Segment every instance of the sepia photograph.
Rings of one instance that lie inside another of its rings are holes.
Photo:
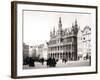
[[[72,12],[66,12],[42,11],[38,11],[24,10],[23,13],[23,52],[23,69],[34,69],[41,68],[62,67],[66,67],[91,66],[91,25],[91,15],[90,13]]]
[[[11,67],[12,78],[22,78],[37,77],[58,76],[69,75],[88,74],[97,73],[97,6],[76,5],[66,4],[43,3],[34,2],[13,1],[11,6],[12,14],[11,22],[12,22],[12,50],[11,60],[12,60],[11,64],[12,68]]]

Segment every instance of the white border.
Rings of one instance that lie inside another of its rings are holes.
[[[96,41],[96,10],[94,9],[86,8],[82,8],[66,7],[53,6],[37,5],[33,5],[23,4],[25,5],[21,4],[17,4],[17,76],[26,76],[39,75],[54,74],[58,74],[69,73],[73,73],[88,72],[92,72],[96,70],[96,45],[95,47]],[[23,70],[22,65],[23,67],[22,62],[23,64],[22,60],[23,62],[22,57],[23,57],[22,52],[23,49],[22,44],[22,11],[23,9],[36,10],[42,10],[57,11],[65,11],[69,12],[67,11],[72,12],[72,11],[75,12],[86,12],[91,13],[92,16],[91,17],[92,21],[91,19],[92,23],[91,21],[92,25],[91,23],[92,29],[91,29],[92,31],[91,36],[94,36],[92,37],[91,38],[92,49],[91,53],[92,51],[91,57],[92,55],[91,60],[91,66],[85,67],[73,67],[69,68],[71,67],[64,68],[60,68],[44,69],[39,69]]]

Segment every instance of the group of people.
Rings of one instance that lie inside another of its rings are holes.
[[[48,67],[55,67],[57,62],[58,61],[54,59],[56,58],[52,58],[50,57],[46,60],[43,58],[42,57],[39,61],[43,66],[44,64],[45,61],[47,66]]]
[[[50,57],[46,60],[43,58],[37,60],[33,58],[29,57],[28,56],[25,60],[24,58],[24,65],[29,65],[31,67],[35,67],[35,62],[40,62],[43,66],[45,61],[47,66],[48,67],[56,67],[57,61],[55,58],[52,58]]]
[[[47,61],[47,67],[56,67],[57,62],[58,61],[54,59],[56,58],[50,58],[52,57],[49,58],[45,61]]]
[[[62,64],[64,62],[65,63],[69,60],[65,59],[62,59]]]

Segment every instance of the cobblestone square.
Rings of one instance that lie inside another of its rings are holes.
[[[59,66],[59,68],[66,67],[79,67],[86,66],[90,66],[90,61],[88,60],[83,60],[79,61],[69,61],[65,63],[63,63],[60,61],[57,62],[56,67],[52,67],[54,68],[58,68]],[[51,67],[47,67],[46,62],[44,62],[43,66],[42,63],[38,62],[35,62],[35,66],[33,67],[29,67],[28,65],[24,65],[23,68],[24,69],[35,69],[48,68],[53,68]]]

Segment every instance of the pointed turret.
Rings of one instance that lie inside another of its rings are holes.
[[[74,30],[74,23],[72,23],[71,31],[73,34]]]
[[[55,36],[55,27],[54,25],[53,33]]]
[[[77,19],[75,19],[75,26],[78,26],[77,21]]]
[[[78,28],[77,19],[75,19],[75,28],[74,29],[77,34],[78,32]]]
[[[74,23],[72,23],[72,29],[74,29]]]
[[[63,35],[62,24],[61,17],[59,17],[58,29],[58,34],[61,38],[62,33]]]
[[[62,29],[62,24],[61,17],[59,17],[59,24],[58,25],[59,29]]]

